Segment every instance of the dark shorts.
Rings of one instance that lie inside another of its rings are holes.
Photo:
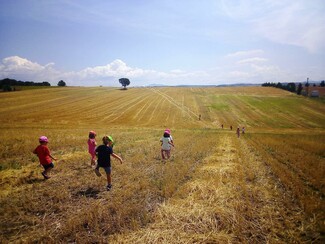
[[[45,170],[49,168],[53,168],[54,166],[53,162],[52,161],[51,163],[46,165],[41,165],[43,166]]]
[[[106,173],[106,174],[110,174],[111,172],[111,167],[106,167],[98,166],[97,169],[101,168],[100,167],[104,169]]]

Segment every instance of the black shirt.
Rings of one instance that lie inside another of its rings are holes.
[[[98,160],[98,166],[103,167],[111,167],[110,156],[113,153],[113,149],[110,147],[105,145],[101,145],[96,148],[96,149]]]

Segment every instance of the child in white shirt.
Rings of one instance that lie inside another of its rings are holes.
[[[170,132],[166,131],[165,131],[163,136],[160,140],[161,144],[161,153],[162,159],[168,159],[170,158],[170,154],[171,146],[175,147],[170,137]]]

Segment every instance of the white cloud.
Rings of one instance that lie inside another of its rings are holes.
[[[316,52],[325,48],[325,15],[323,14],[325,10],[325,5],[323,0],[315,0],[311,1],[299,0],[295,1],[289,0],[276,1],[264,0],[258,1],[236,0],[224,0],[222,3],[224,13],[229,17],[244,23],[250,25],[252,32],[272,42],[297,46],[305,48],[311,52]]]
[[[200,71],[188,72],[176,69],[169,72],[165,72],[153,70],[139,68],[127,66],[127,64],[121,60],[118,59],[104,66],[89,67],[84,69],[79,72],[72,73],[68,76],[70,80],[78,80],[78,84],[82,83],[83,85],[87,85],[87,82],[92,81],[93,84],[97,84],[108,85],[114,86],[119,85],[116,81],[122,77],[126,77],[130,79],[132,85],[132,80],[138,82],[134,85],[143,85],[155,83],[162,83],[168,85],[178,84],[184,82],[195,82],[201,77],[206,76],[205,72]]]
[[[253,21],[256,31],[268,39],[274,42],[293,45],[303,47],[307,49],[311,52],[315,52],[325,47],[325,16],[309,6],[304,4],[300,0],[289,5],[284,6],[280,9],[277,9],[260,18]]]
[[[38,82],[45,81],[51,81],[46,78],[51,77],[56,77],[60,73],[53,69],[54,63],[50,63],[43,66],[37,63],[21,57],[17,56],[12,56],[3,59],[0,65],[0,78],[13,78],[21,80],[30,81],[34,80]]]
[[[251,58],[243,59],[237,62],[237,64],[246,64],[255,63],[259,63],[268,61],[268,59],[264,58],[256,57]]]
[[[37,63],[34,63],[26,59],[16,56],[11,56],[13,57],[8,57],[3,59],[3,65],[1,65],[1,70],[2,72],[6,72],[22,70],[26,72],[30,72],[39,71],[44,69],[44,67],[43,67]]]
[[[42,65],[20,57],[16,56],[4,58],[0,64],[0,79],[7,78],[11,78],[26,81],[34,81],[36,82],[47,81],[54,85],[61,79],[65,81],[68,86],[120,86],[118,79],[124,77],[129,78],[132,86],[141,86],[151,84],[177,85],[181,84],[196,85],[200,84],[205,85],[211,85],[239,83],[247,82],[251,83],[301,81],[305,79],[306,71],[300,70],[285,70],[278,66],[271,63],[268,59],[259,57],[251,57],[249,56],[257,53],[262,54],[263,50],[251,50],[253,51],[237,52],[231,55],[232,59],[226,58],[222,64],[212,69],[192,71],[187,71],[178,69],[174,69],[168,72],[131,67],[121,60],[117,59],[108,64],[102,66],[88,67],[79,71],[67,72],[62,72],[56,69],[53,63]],[[323,79],[323,69],[319,69],[315,66],[314,79]],[[266,61],[271,64],[265,64]],[[243,59],[241,57],[248,57]]]
[[[162,83],[168,85],[183,83],[192,84],[196,84],[197,80],[208,75],[203,71],[196,71],[188,72],[176,69],[169,72],[164,72],[131,67],[121,60],[117,59],[106,65],[102,66],[88,67],[80,71],[66,72],[61,72],[55,69],[54,63],[50,63],[43,66],[39,64],[17,56],[4,58],[0,67],[0,79],[7,78],[19,79],[25,81],[29,80],[38,82],[43,81],[47,81],[52,83],[52,85],[56,85],[59,80],[63,79],[69,85],[74,85],[78,86],[82,85],[87,86],[95,86],[99,85],[112,86],[119,86],[118,79],[122,77],[126,77],[133,81],[137,81],[133,85],[143,85],[155,83]]]
[[[249,50],[243,51],[239,51],[232,53],[226,55],[226,57],[234,58],[239,57],[249,57],[251,56],[262,55],[264,52],[265,51],[258,49],[254,50]]]

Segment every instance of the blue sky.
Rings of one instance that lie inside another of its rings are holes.
[[[22,80],[47,81],[54,85],[62,78],[68,85],[83,86],[119,86],[118,79],[124,77],[129,78],[132,86],[155,84],[178,85],[182,84],[211,85],[242,83],[284,82],[305,81],[307,77],[312,80],[325,80],[325,1],[319,0],[180,0],[49,0],[0,0],[0,79],[7,77]]]

